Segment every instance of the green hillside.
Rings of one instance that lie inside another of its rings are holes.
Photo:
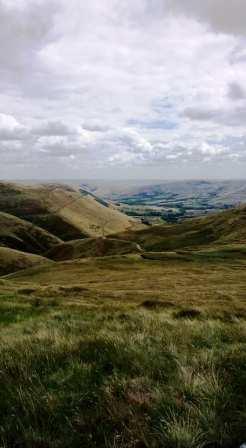
[[[214,244],[246,244],[246,206],[211,215],[204,218],[194,219],[187,220],[179,224],[171,225],[155,226],[135,232],[128,232],[119,235],[119,238],[138,242],[141,245],[147,250],[154,251],[163,251],[197,247]]]

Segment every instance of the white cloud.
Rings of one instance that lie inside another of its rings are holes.
[[[114,176],[126,166],[126,175],[140,173],[136,167],[142,166],[141,177],[147,176],[150,168],[159,175],[168,166],[171,173],[182,175],[184,162],[193,177],[194,166],[201,167],[205,157],[223,165],[230,156],[232,165],[239,159],[244,161],[245,147],[246,92],[245,66],[245,23],[246,1],[210,0],[93,0],[89,2],[57,0],[1,0],[0,5],[0,40],[4,43],[0,57],[0,138],[1,164],[0,175],[5,175],[8,166],[8,176],[31,177],[37,173],[41,176],[57,176],[57,167],[69,177],[75,171],[77,177],[110,175],[115,164]]]
[[[200,150],[200,152],[204,155],[213,156],[217,156],[222,154],[226,154],[228,151],[228,149],[222,146],[218,145],[213,145],[205,142],[201,145]]]
[[[21,140],[26,138],[27,136],[27,129],[16,120],[13,116],[6,114],[4,114],[0,113],[0,141],[3,140]]]

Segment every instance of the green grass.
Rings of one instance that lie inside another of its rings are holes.
[[[65,297],[57,295],[56,299],[48,296],[38,297],[35,292],[22,288],[21,292],[4,292],[0,298],[1,311],[0,334],[0,447],[35,447],[66,448],[75,447],[145,447],[150,448],[165,447],[189,448],[212,447],[235,448],[246,440],[246,321],[244,316],[235,316],[230,322],[223,313],[208,317],[205,312],[196,314],[187,308],[187,314],[179,304],[168,307],[146,307],[131,303],[121,303],[110,300],[88,304],[83,298],[76,302]],[[231,307],[231,315],[236,311]]]

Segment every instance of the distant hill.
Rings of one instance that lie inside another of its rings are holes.
[[[37,226],[27,221],[6,213],[0,212],[0,245],[8,247],[14,249],[26,252],[38,254],[43,254],[54,246],[62,242],[62,240],[48,232]]]
[[[117,239],[107,238],[87,238],[87,239],[71,241],[60,244],[54,247],[46,253],[47,257],[56,261],[61,261],[65,260],[82,258],[89,257],[99,257],[117,255],[122,255],[132,253],[137,253],[142,252],[140,248],[136,243],[129,241]]]
[[[19,251],[4,247],[0,247],[0,276],[5,275],[16,272],[20,270],[32,267],[41,265],[49,262],[52,263],[51,261],[45,258],[38,255],[31,254]]]
[[[121,239],[125,239],[138,242],[145,250],[154,251],[162,251],[179,249],[193,247],[198,247],[211,244],[236,244],[246,244],[246,207],[243,206],[216,214],[212,214],[206,217],[187,220],[179,224],[173,225],[154,226],[146,229],[135,232],[127,232],[117,236]]]
[[[106,206],[101,203],[94,197],[88,194],[83,194],[67,186],[58,184],[38,185],[26,186],[19,184],[0,182],[0,211],[11,214],[31,222],[64,240],[76,239],[91,236],[99,236],[116,233],[126,230],[134,226],[135,222],[131,219],[111,206]]]
[[[191,198],[206,199],[213,205],[220,204],[226,204],[232,206],[241,203],[246,203],[246,180],[224,180],[218,181],[214,180],[192,180],[170,181],[153,180],[151,181],[140,180],[138,181],[89,181],[83,184],[83,188],[89,189],[95,194],[107,199],[112,199],[117,201],[121,201],[128,198],[133,198],[141,200],[144,198],[156,200],[161,198],[171,200],[175,199],[180,200]]]
[[[113,201],[122,212],[149,225],[153,224],[174,223],[180,222],[188,218],[197,217],[232,208],[246,203],[246,180],[215,181],[201,180],[175,181],[146,181],[127,182],[125,181],[113,182],[99,181],[83,183],[83,188],[89,190],[95,195],[99,195],[106,200]]]

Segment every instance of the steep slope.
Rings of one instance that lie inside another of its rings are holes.
[[[36,255],[31,254],[19,251],[4,247],[0,247],[0,276],[6,275],[24,269],[31,267],[38,266],[47,263],[53,263],[46,258]]]
[[[86,238],[88,239],[70,241],[56,246],[47,252],[47,257],[54,260],[59,261],[89,257],[99,257],[117,255],[121,255],[133,253],[140,253],[141,251],[140,247],[134,242],[116,239],[108,238]]]
[[[154,251],[159,251],[172,250],[193,247],[198,247],[213,244],[246,244],[246,207],[244,206],[216,214],[210,215],[204,218],[194,219],[187,220],[180,224],[175,225],[155,226],[142,230],[134,232],[126,232],[117,236],[121,239],[125,239],[138,242],[147,250]]]
[[[15,216],[6,213],[0,212],[0,245],[3,246],[22,251],[27,252],[38,254],[43,254],[54,246],[62,242],[62,240],[39,227],[27,221],[20,219]]]
[[[98,236],[121,232],[134,226],[134,221],[110,206],[105,206],[92,196],[78,192],[68,186],[52,184],[32,186],[25,186],[17,184],[0,182],[0,211],[9,213],[32,222],[64,240],[68,240],[82,238],[88,236]]]

